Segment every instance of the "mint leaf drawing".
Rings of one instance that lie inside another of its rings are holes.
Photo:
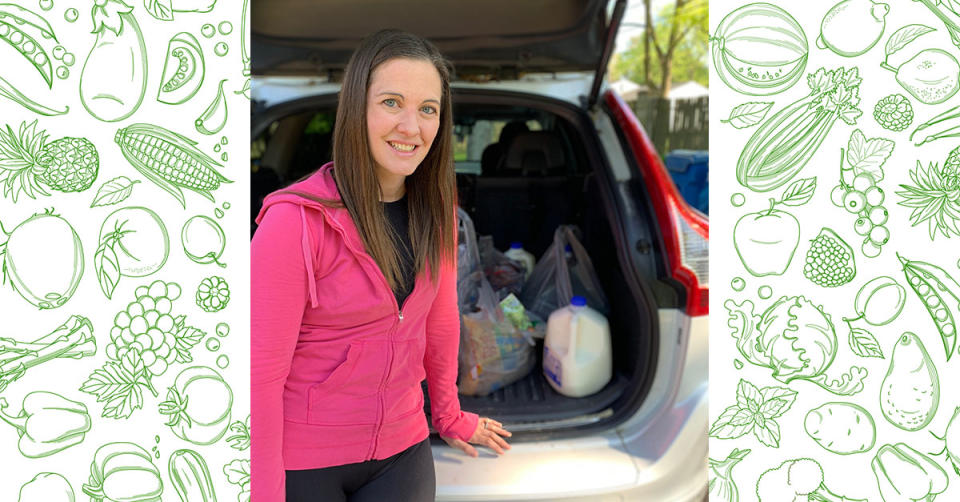
[[[737,404],[726,408],[711,426],[709,436],[719,439],[735,439],[752,432],[761,443],[775,448],[779,447],[780,433],[779,425],[774,419],[783,415],[795,402],[796,392],[788,388],[775,386],[760,388],[741,378],[737,390]]]
[[[740,105],[732,109],[728,119],[721,120],[721,123],[728,123],[736,129],[743,129],[757,124],[762,121],[770,110],[774,103],[772,102],[749,102]]]
[[[817,177],[811,177],[794,181],[784,192],[779,202],[781,204],[789,206],[799,206],[805,204],[810,201],[816,189]]]
[[[131,180],[124,176],[119,176],[104,183],[99,189],[90,207],[99,207],[116,204],[125,200],[131,195],[133,187],[140,180]]]

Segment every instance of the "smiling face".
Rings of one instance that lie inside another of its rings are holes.
[[[413,173],[426,156],[437,134],[440,123],[440,109],[442,88],[441,79],[433,63],[423,60],[396,58],[377,66],[372,73],[367,94],[366,120],[369,146],[376,164],[377,176],[386,193],[388,187],[401,186],[405,177]]]

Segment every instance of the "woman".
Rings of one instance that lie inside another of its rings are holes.
[[[476,457],[478,451],[468,443],[487,446],[501,455],[509,446],[503,438],[511,436],[498,422],[460,410],[456,386],[459,327],[456,286],[455,177],[452,162],[452,114],[448,64],[432,44],[414,35],[388,29],[365,38],[346,67],[334,131],[333,160],[306,179],[267,197],[258,219],[259,227],[251,244],[252,306],[252,501],[266,502],[334,501],[434,501],[435,475],[423,405],[422,379],[426,378],[430,394],[432,424],[448,444]]]

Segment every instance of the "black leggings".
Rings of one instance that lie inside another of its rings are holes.
[[[387,501],[410,502],[431,502],[435,501],[436,481],[429,437],[423,441],[389,458],[317,469],[286,471],[286,502],[378,502]]]

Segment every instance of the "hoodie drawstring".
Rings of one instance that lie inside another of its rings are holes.
[[[316,288],[316,281],[314,273],[314,266],[312,257],[309,228],[305,212],[305,208],[301,204],[300,209],[302,232],[301,246],[307,275],[307,281],[309,292],[311,309],[319,306]]]

